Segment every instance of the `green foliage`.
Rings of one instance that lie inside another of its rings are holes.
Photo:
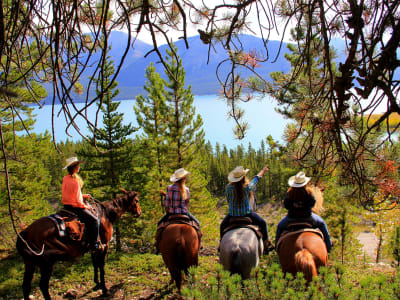
[[[55,159],[58,155],[51,142],[51,138],[49,134],[41,135],[32,134],[30,137],[26,136],[19,136],[5,135],[7,153],[14,153],[13,158],[8,160],[9,183],[11,190],[11,204],[9,201],[6,187],[5,176],[0,176],[0,225],[2,229],[0,234],[2,242],[0,247],[6,249],[14,246],[15,235],[10,221],[9,208],[9,204],[18,230],[22,227],[28,225],[34,220],[54,211],[49,202],[53,199],[56,204],[59,200],[57,190],[60,186],[60,184],[53,185],[51,173],[49,171],[49,162]],[[43,157],[47,157],[49,161],[43,163]]]
[[[90,172],[87,181],[89,188],[97,190],[101,200],[110,200],[115,198],[120,189],[123,175],[126,170],[126,162],[131,160],[132,150],[131,144],[128,138],[136,129],[130,124],[124,126],[123,119],[124,114],[117,112],[120,102],[113,102],[113,98],[117,96],[119,92],[117,88],[118,83],[111,80],[115,72],[115,70],[112,60],[107,55],[103,72],[99,72],[99,77],[92,80],[97,84],[96,92],[100,99],[98,106],[103,114],[103,127],[95,129],[89,128],[93,135],[88,137],[90,141],[81,143],[77,154],[86,161],[85,168]],[[121,251],[121,229],[118,222],[115,225],[116,250]],[[130,230],[125,227],[125,232]]]

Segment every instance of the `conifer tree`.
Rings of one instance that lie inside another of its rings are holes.
[[[168,80],[166,84],[168,96],[167,100],[169,108],[168,119],[168,130],[169,128],[168,142],[172,150],[171,156],[172,169],[176,169],[185,166],[193,165],[193,157],[204,144],[204,132],[202,129],[202,120],[200,115],[196,114],[195,108],[193,104],[194,98],[190,87],[185,88],[185,77],[186,73],[183,67],[182,60],[177,54],[177,48],[173,45],[172,49],[167,51],[166,61],[168,65],[168,69],[165,73]],[[199,163],[196,167],[200,167]]]
[[[142,95],[136,96],[136,102],[134,108],[138,125],[143,131],[139,139],[145,143],[146,149],[144,162],[147,166],[149,170],[149,177],[152,178],[149,182],[149,188],[153,195],[163,187],[165,178],[167,175],[166,171],[167,165],[167,156],[168,146],[166,137],[167,135],[167,121],[168,109],[166,100],[167,96],[165,89],[165,81],[156,70],[152,63],[146,68],[146,75],[147,81],[144,87],[148,94],[146,98]]]
[[[120,103],[112,100],[118,95],[119,91],[117,88],[118,83],[116,81],[110,82],[115,70],[113,62],[107,55],[104,70],[99,73],[99,77],[94,79],[96,86],[96,92],[100,99],[99,108],[103,115],[103,127],[95,131],[91,130],[93,135],[89,137],[90,142],[83,144],[79,154],[86,160],[85,167],[90,173],[88,176],[87,185],[91,188],[100,189],[103,195],[103,200],[109,200],[116,197],[117,193],[121,187],[121,179],[127,168],[127,164],[130,160],[130,155],[132,155],[128,138],[136,129],[130,123],[127,125],[123,125],[123,113],[117,112]],[[116,250],[119,251],[121,247],[120,234],[120,228],[117,223],[115,227],[116,241]]]

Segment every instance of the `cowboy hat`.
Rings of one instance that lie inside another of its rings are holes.
[[[246,175],[249,171],[249,169],[244,169],[243,166],[238,166],[232,171],[228,174],[228,178],[229,182],[237,182],[241,180],[242,178],[246,176]]]
[[[66,161],[66,166],[62,169],[65,169],[69,167],[70,166],[77,164],[83,163],[84,162],[77,159],[79,158],[75,157],[69,157],[71,158],[67,158]]]
[[[179,168],[181,169],[178,169],[171,175],[170,180],[172,182],[176,182],[190,174],[192,174],[191,173],[187,171],[183,168]]]
[[[302,187],[306,185],[310,180],[311,179],[310,177],[306,177],[304,172],[300,171],[302,172],[299,172],[295,175],[290,177],[288,181],[289,186],[294,187]]]

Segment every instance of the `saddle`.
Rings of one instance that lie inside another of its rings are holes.
[[[248,228],[254,231],[258,238],[262,238],[262,234],[260,229],[258,225],[253,224],[252,219],[248,217],[230,217],[228,225],[223,231],[221,235],[221,240],[225,233],[233,229],[240,228]]]
[[[320,235],[323,240],[324,236],[321,230],[317,228],[314,228],[313,224],[311,222],[305,221],[295,221],[297,222],[292,222],[290,223],[285,231],[283,231],[276,245],[276,249],[278,253],[280,245],[281,244],[283,240],[293,235],[299,234],[303,232],[312,232],[317,234]]]
[[[79,221],[77,216],[71,212],[65,213],[61,212],[54,214],[48,216],[49,219],[53,221],[60,237],[67,237],[74,241],[81,241],[84,232],[85,224]]]
[[[163,222],[158,225],[156,233],[156,238],[155,236],[156,241],[155,245],[157,250],[156,253],[158,253],[158,247],[161,237],[162,234],[166,227],[167,227],[172,224],[185,224],[193,227],[196,231],[199,239],[199,243],[201,243],[201,240],[202,234],[199,227],[197,223],[188,216],[184,214],[174,214],[169,216],[166,222]]]

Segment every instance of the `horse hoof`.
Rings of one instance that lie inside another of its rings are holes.
[[[102,292],[102,296],[108,296],[108,289],[103,289]]]

